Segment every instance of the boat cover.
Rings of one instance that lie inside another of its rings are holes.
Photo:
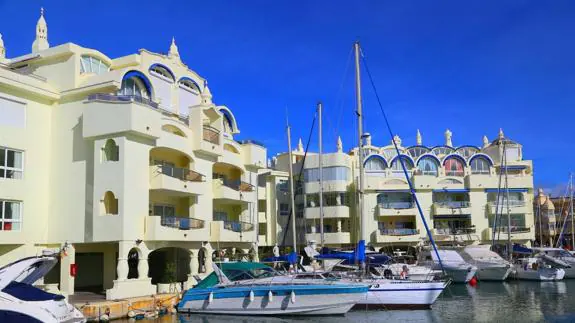
[[[20,300],[27,301],[36,301],[61,300],[65,298],[64,296],[50,293],[42,290],[31,285],[24,283],[13,281],[6,286],[2,291]]]

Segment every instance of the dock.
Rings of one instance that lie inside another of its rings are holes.
[[[81,311],[87,320],[92,322],[128,318],[137,314],[154,317],[159,311],[170,315],[173,313],[175,306],[179,300],[179,294],[175,293],[171,294],[161,294],[117,300],[94,299],[86,296],[72,297],[70,301],[73,305]]]

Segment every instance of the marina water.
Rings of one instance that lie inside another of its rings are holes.
[[[236,323],[249,323],[253,322],[270,323],[280,322],[285,323],[308,321],[330,323],[341,323],[348,322],[359,323],[392,322],[548,322],[575,322],[575,298],[570,299],[569,295],[575,295],[575,280],[566,280],[557,282],[533,282],[525,281],[493,282],[479,282],[476,287],[460,284],[454,284],[448,287],[434,305],[432,310],[404,311],[374,311],[354,310],[343,316],[311,317],[255,317],[200,315],[175,315],[158,318],[153,322]]]

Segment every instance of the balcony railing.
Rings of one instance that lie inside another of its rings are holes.
[[[465,227],[461,227],[457,228],[436,228],[435,230],[436,234],[443,235],[457,235],[472,234],[476,233],[476,229],[472,227],[467,228]]]
[[[521,207],[526,205],[525,201],[519,200],[512,200],[506,201],[508,200],[503,200],[499,203],[498,203],[495,201],[489,201],[488,204],[493,207],[497,206],[502,207],[507,207],[508,204],[511,207]]]
[[[418,229],[411,229],[391,228],[384,228],[379,230],[381,235],[398,236],[416,235],[420,233]]]
[[[186,168],[182,168],[174,167],[166,165],[159,165],[160,172],[165,175],[185,181],[200,182],[205,182],[205,177],[204,175],[194,171]]]
[[[386,209],[409,209],[414,207],[414,202],[383,202],[378,204],[379,206],[380,207]]]
[[[463,170],[457,171],[447,171],[447,169],[445,173],[447,177],[448,176],[462,177],[464,176],[464,172]]]
[[[255,226],[251,223],[238,221],[223,221],[224,223],[224,229],[229,230],[235,232],[242,232],[253,231],[254,227]]]
[[[245,139],[247,140],[235,140],[240,144],[251,144],[260,146],[264,148],[265,148],[265,146],[262,142],[250,139]]]
[[[220,133],[217,129],[207,125],[203,125],[203,140],[209,142],[213,144],[219,145],[219,137]]]
[[[156,109],[159,107],[158,103],[153,101],[150,99],[135,95],[118,95],[112,94],[98,93],[96,94],[92,94],[88,96],[88,101],[96,101],[119,102],[135,102],[143,104],[151,107]]]
[[[527,233],[531,231],[531,228],[529,227],[523,227],[515,226],[511,226],[511,233]],[[500,231],[502,233],[508,233],[508,227],[504,225],[500,226],[501,227],[496,228],[496,232]]]
[[[161,225],[164,226],[183,230],[200,229],[205,227],[205,221],[198,219],[185,217],[167,216],[161,216]]]
[[[251,192],[254,190],[254,186],[251,184],[244,182],[240,180],[232,180],[224,178],[222,181],[223,185],[238,191],[245,192]]]
[[[447,208],[457,209],[460,208],[466,208],[470,207],[470,202],[468,201],[441,201],[439,202],[435,202],[435,203],[438,207]]]

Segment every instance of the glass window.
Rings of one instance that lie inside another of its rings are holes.
[[[387,148],[382,150],[382,154],[385,158],[387,160],[392,160],[396,155],[397,157],[397,153],[395,149],[395,148]]]
[[[20,231],[22,222],[22,202],[16,201],[0,200],[0,231]]]
[[[408,153],[413,159],[417,159],[418,158],[422,155],[423,155],[430,151],[429,150],[428,148],[424,147],[416,146],[418,147],[412,147],[408,149]]]
[[[143,82],[137,77],[132,77],[124,80],[123,79],[122,86],[120,91],[120,95],[132,96],[148,98],[149,95],[145,86]]]
[[[472,160],[470,165],[472,174],[489,174],[490,172],[490,164],[488,160],[484,157],[480,157],[478,156]]]
[[[397,158],[392,162],[391,167],[392,171],[392,175],[398,177],[403,177],[404,175],[401,160],[399,159],[403,160],[403,163],[408,173],[412,170],[414,166],[410,159],[406,156],[401,156],[399,157],[401,158]]]
[[[511,232],[516,231],[520,229],[525,229],[526,227],[525,214],[510,214],[511,222]],[[507,215],[498,215],[498,221],[497,226],[502,228],[502,230],[506,232],[508,224],[507,219]],[[495,215],[490,215],[488,219],[489,225],[491,227],[493,227]]]
[[[182,80],[179,82],[180,86],[181,86],[195,94],[200,94],[200,90],[198,86],[198,85],[191,81],[187,80]]]
[[[160,76],[168,79],[172,81],[174,81],[174,80],[171,73],[169,71],[162,67],[158,65],[156,65],[151,68],[150,67],[150,72],[152,72],[152,74],[160,75]]]
[[[322,167],[323,173],[323,180],[326,181],[337,181],[335,180],[344,181],[348,181],[350,174],[348,167],[337,166],[337,167]],[[312,182],[319,181],[319,168],[304,169],[304,178],[305,182]]]
[[[153,215],[158,216],[175,216],[175,207],[174,205],[160,204],[154,204],[153,211]]]
[[[109,65],[106,64],[101,60],[97,58],[90,56],[82,56],[81,59],[81,73],[86,73],[101,74],[106,72],[109,71]]]
[[[462,147],[457,149],[457,153],[463,157],[467,159],[475,154],[479,152],[479,149],[475,147]]]
[[[375,157],[370,157],[366,162],[364,167],[366,171],[383,171],[386,169],[386,165],[384,160],[382,158],[373,156]]]
[[[386,209],[406,209],[414,207],[414,202],[411,193],[405,192],[391,192],[389,193],[382,193],[377,196],[378,205]]]
[[[23,152],[6,148],[0,147],[0,178],[21,179],[23,174]]]
[[[115,142],[113,139],[108,139],[104,147],[104,161],[118,161],[119,159],[119,147]]]
[[[278,190],[281,192],[288,192],[288,180],[279,180],[278,186]]]
[[[432,149],[432,153],[439,157],[440,158],[450,154],[454,152],[454,149],[450,147],[442,146],[438,147],[436,147]]]
[[[280,203],[279,207],[281,216],[285,216],[289,215],[289,204],[287,203]]]
[[[221,211],[214,211],[213,214],[213,220],[216,221],[227,221],[228,217],[227,212]]]
[[[429,157],[422,157],[418,162],[418,167],[421,172],[422,175],[438,176],[438,171],[439,165],[436,159],[428,156]]]
[[[444,162],[446,174],[446,176],[464,176],[464,165],[462,161],[457,158],[449,158]]]

